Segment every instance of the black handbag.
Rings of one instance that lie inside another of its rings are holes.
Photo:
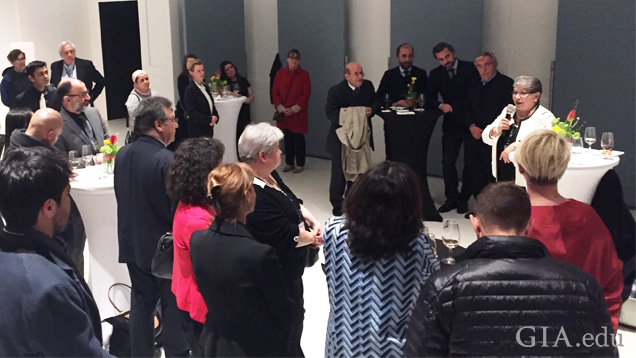
[[[173,264],[174,258],[173,236],[171,232],[168,232],[159,239],[158,245],[152,260],[151,269],[152,274],[157,277],[167,279],[172,279]]]
[[[307,267],[311,267],[318,261],[319,257],[320,248],[319,247],[315,248],[310,247],[307,251],[306,257],[306,261],[305,266]]]

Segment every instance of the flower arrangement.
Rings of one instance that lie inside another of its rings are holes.
[[[216,76],[212,76],[209,85],[212,88],[222,88],[223,86],[227,85],[227,81],[220,78],[222,72],[218,71],[216,73]]]
[[[117,135],[111,135],[109,139],[104,139],[104,144],[99,150],[103,155],[104,162],[106,165],[106,172],[110,174],[113,173],[115,157],[120,148],[117,144]]]
[[[407,91],[406,98],[404,98],[408,100],[410,99],[412,100],[416,98],[417,95],[415,91],[414,90],[414,86],[417,79],[417,77],[411,77],[411,81],[407,86]]]
[[[580,117],[576,117],[576,111],[578,104],[578,100],[574,104],[574,109],[571,110],[566,118],[565,122],[560,121],[560,118],[556,118],[552,120],[552,130],[562,137],[569,141],[573,139],[580,139],[580,134],[579,130],[581,126]]]

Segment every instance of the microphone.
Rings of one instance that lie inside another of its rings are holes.
[[[506,114],[505,118],[509,120],[511,120],[512,119],[515,112],[516,112],[516,108],[515,105],[511,104],[508,104],[506,108]]]
[[[502,135],[505,133],[510,133],[506,141],[505,146],[506,147],[511,144],[513,140],[512,137],[515,136],[516,138],[516,130],[518,129],[513,119],[516,109],[515,105],[511,104],[508,104],[506,108],[506,114],[505,118],[510,121],[510,127],[508,130],[504,130],[502,131]]]

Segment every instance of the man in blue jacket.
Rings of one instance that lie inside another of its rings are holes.
[[[0,233],[0,306],[0,356],[103,357],[111,356],[102,348],[100,315],[89,288],[68,256],[62,252],[53,236],[63,231],[67,225],[71,205],[69,180],[71,173],[67,159],[49,148],[36,147],[32,148],[20,148],[10,151],[0,163],[0,212],[7,223]]]

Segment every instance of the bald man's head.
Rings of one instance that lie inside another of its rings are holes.
[[[345,77],[349,84],[354,87],[359,87],[362,85],[364,78],[364,73],[362,68],[357,62],[351,62],[346,65],[345,73]]]
[[[49,108],[43,108],[35,112],[32,117],[25,133],[30,136],[40,140],[51,146],[55,144],[64,127],[62,116],[56,110]]]

